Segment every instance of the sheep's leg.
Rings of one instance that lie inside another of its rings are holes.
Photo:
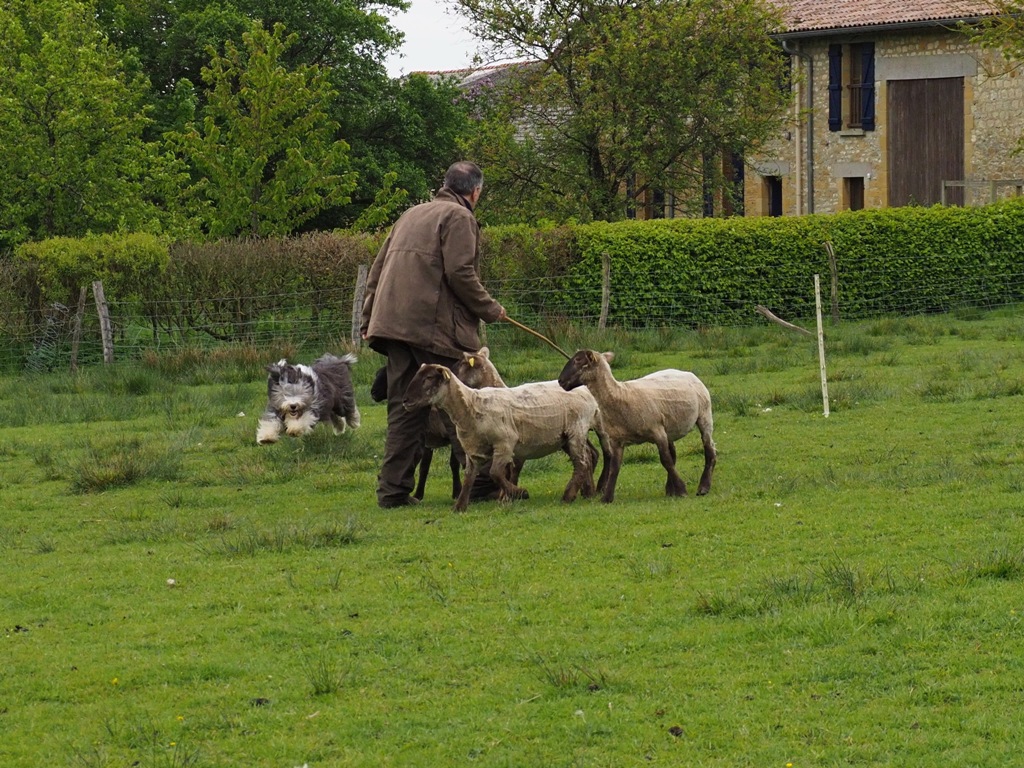
[[[712,436],[712,429],[709,418],[706,425],[699,422],[698,424],[701,434],[704,450],[705,466],[699,483],[697,495],[705,495],[710,491],[712,482],[712,474],[716,464],[717,456],[716,448]]]
[[[687,496],[686,485],[676,469],[676,454],[674,442],[666,437],[657,443],[661,462],[667,473],[666,490],[666,496]]]
[[[622,463],[624,446],[610,444],[608,455],[606,459],[605,468],[607,474],[602,496],[602,502],[609,503],[613,501],[617,480]]]
[[[599,434],[599,441],[601,446],[602,464],[602,469],[597,484],[597,491],[603,493],[607,485],[611,455],[612,451],[606,438]]]
[[[418,470],[418,476],[416,488],[412,495],[421,501],[424,497],[426,484],[432,460],[433,450],[425,447],[423,453]]]
[[[576,439],[567,442],[567,450],[572,461],[574,471],[563,493],[562,501],[567,503],[574,501],[578,493],[582,492],[585,498],[594,494],[593,481],[593,470],[594,460],[592,456],[596,451],[585,437],[582,440]]]
[[[450,451],[449,464],[452,476],[452,498],[455,499],[461,494],[462,484],[461,476],[462,466],[453,447],[453,449]]]
[[[454,506],[454,511],[464,511],[468,506],[470,499],[470,491],[479,472],[477,462],[467,454],[466,457],[466,469],[462,487]]]
[[[528,493],[509,478],[514,474],[518,477],[518,471],[516,471],[514,457],[511,451],[496,451],[492,456],[490,474],[491,478],[499,488],[499,501],[507,501],[528,498]]]
[[[599,455],[598,451],[593,446],[588,439],[586,442],[587,453],[589,460],[589,465],[586,477],[582,486],[581,491],[584,498],[591,498],[595,493],[594,476],[594,472],[597,466]]]

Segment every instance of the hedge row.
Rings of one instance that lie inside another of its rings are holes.
[[[690,219],[535,228],[503,227],[484,230],[483,276],[501,300],[525,313],[572,318],[596,318],[601,310],[603,261],[610,263],[609,323],[622,325],[667,324],[744,324],[753,320],[753,307],[759,303],[786,317],[808,317],[814,313],[813,274],[820,274],[826,291],[831,273],[825,243],[832,243],[838,270],[838,302],[845,318],[880,312],[934,311],[971,303],[1006,303],[1024,300],[1022,281],[1006,279],[1017,273],[1024,251],[1024,201],[1014,200],[982,208],[903,208],[786,218]],[[298,238],[166,244],[149,235],[104,236],[72,240],[62,238],[21,246],[13,259],[0,260],[0,333],[11,332],[28,317],[42,323],[54,301],[73,305],[81,287],[103,279],[108,297],[132,308],[133,315],[144,317],[155,335],[201,333],[224,339],[244,338],[259,320],[294,313],[346,323],[352,306],[338,297],[351,297],[358,266],[370,263],[382,237],[320,232]]]
[[[676,323],[750,323],[753,307],[759,303],[787,316],[810,317],[814,312],[813,275],[819,273],[827,302],[831,273],[826,242],[832,245],[838,277],[838,303],[844,317],[859,317],[875,313],[940,311],[967,304],[1002,304],[1024,300],[1024,286],[1009,277],[1020,273],[1024,250],[1024,201],[1016,200],[981,208],[899,208],[802,217],[657,221],[594,225],[576,229],[575,255],[565,276],[562,302],[568,316],[596,315],[600,303],[602,259],[606,253],[611,262],[610,322],[637,324],[652,315]],[[637,311],[658,307],[657,313]]]

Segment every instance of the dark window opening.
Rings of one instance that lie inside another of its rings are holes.
[[[783,215],[782,187],[782,178],[778,176],[772,176],[768,177],[764,177],[764,210],[766,215],[774,217],[779,217]]]
[[[864,207],[864,177],[851,177],[844,179],[844,195],[847,209],[853,211],[862,210]]]
[[[649,218],[654,219],[665,218],[665,203],[666,199],[665,192],[659,189],[653,189],[650,194],[650,202]]]

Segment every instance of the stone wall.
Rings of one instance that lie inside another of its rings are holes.
[[[749,159],[745,188],[747,215],[765,215],[765,175],[782,177],[784,216],[809,213],[807,145],[813,115],[814,158],[813,163],[814,213],[830,213],[850,207],[844,196],[844,177],[863,178],[864,208],[876,208],[888,206],[888,163],[886,135],[887,82],[891,80],[964,77],[965,177],[980,180],[1024,178],[1024,157],[1012,155],[1024,130],[1024,79],[998,55],[981,51],[960,33],[935,27],[862,37],[834,38],[802,41],[798,47],[813,62],[813,110],[807,110],[807,88],[811,81],[805,61],[793,69],[803,75],[795,85],[797,101],[792,119],[783,136],[765,148],[761,156]],[[875,131],[847,130],[832,133],[828,129],[828,44],[867,41],[875,42],[875,89],[876,127]],[[987,186],[982,199],[968,196],[968,202],[987,202]]]

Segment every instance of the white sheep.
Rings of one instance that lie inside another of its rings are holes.
[[[452,498],[456,499],[460,494],[462,486],[461,472],[464,461],[460,446],[451,446],[449,427],[436,407],[431,409],[426,430],[424,451],[419,464],[417,484],[412,496],[422,501],[432,461],[434,451],[449,446],[449,464],[452,480]],[[505,383],[489,358],[489,348],[485,346],[474,352],[464,352],[453,368],[457,377],[473,389],[485,387],[506,387]],[[371,388],[371,397],[376,403],[387,399],[387,366],[382,366],[377,372]]]
[[[713,438],[713,421],[710,392],[694,373],[671,369],[663,370],[638,379],[621,382],[614,378],[609,364],[615,354],[583,350],[576,353],[565,365],[558,379],[560,385],[569,392],[586,384],[599,406],[608,443],[602,443],[606,459],[598,485],[604,502],[612,502],[625,446],[653,442],[658,448],[661,462],[668,475],[665,489],[668,496],[686,496],[686,486],[675,467],[676,459],[675,441],[683,437],[696,425],[701,434],[705,462],[697,493],[702,496],[710,491],[717,454]]]
[[[424,452],[420,464],[417,486],[412,496],[422,500],[424,497],[426,484],[434,450],[449,446],[449,463],[452,479],[452,499],[457,498],[461,492],[462,485],[461,470],[465,460],[459,445],[451,445],[449,432],[440,413],[436,408],[432,408],[429,418]],[[454,365],[453,371],[458,378],[472,388],[477,389],[485,387],[506,387],[505,383],[489,358],[489,348],[485,346],[474,352],[463,352],[462,358]]]
[[[458,379],[473,389],[481,389],[487,387],[508,387],[490,359],[488,347],[484,346],[474,353],[464,352],[461,359],[453,367],[453,371]],[[509,480],[516,485],[524,463],[524,459],[515,459],[509,470]],[[548,387],[557,391],[560,389],[557,381],[552,381],[531,383],[531,387]],[[591,467],[597,467],[598,451],[589,445],[588,449],[591,455]],[[599,413],[594,426],[595,432],[600,430]],[[569,450],[562,448],[571,457]],[[458,492],[454,492],[453,498],[457,497]],[[437,412],[435,408],[431,417]]]
[[[521,499],[527,496],[526,490],[516,485],[518,470],[524,460],[545,456],[564,449],[572,460],[574,472],[563,493],[563,501],[571,503],[579,492],[586,497],[593,495],[594,450],[587,438],[591,428],[601,433],[597,403],[587,389],[567,393],[554,382],[543,382],[508,388],[493,387],[475,390],[462,383],[449,369],[439,365],[422,365],[407,389],[403,403],[407,410],[429,406],[433,406],[446,412],[455,424],[457,437],[465,453],[466,475],[454,510],[461,511],[468,507],[470,492],[480,468],[491,461],[490,476],[500,489],[499,500]]]

